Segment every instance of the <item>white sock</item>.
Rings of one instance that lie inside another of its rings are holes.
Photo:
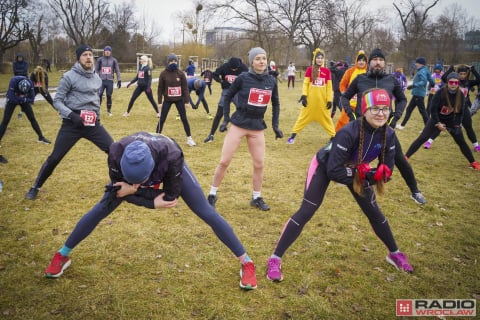
[[[433,143],[434,140],[430,138],[429,137],[428,141],[430,144]]]
[[[478,146],[479,145],[478,142],[475,142],[474,144],[473,142],[473,146],[474,148]]]
[[[261,192],[255,191],[253,191],[252,197],[254,198],[252,199],[256,199],[260,197],[261,197]]]
[[[209,194],[214,195],[218,194],[217,193],[218,187],[211,186]]]

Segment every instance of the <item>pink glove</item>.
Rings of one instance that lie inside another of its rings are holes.
[[[364,180],[366,177],[366,175],[371,169],[368,163],[362,163],[358,165],[357,168],[356,168],[359,174],[360,179]]]
[[[390,178],[392,174],[392,173],[389,167],[386,165],[382,163],[376,170],[376,171],[373,178],[374,178],[375,181],[380,181],[383,179],[384,182],[387,182],[388,178]]]

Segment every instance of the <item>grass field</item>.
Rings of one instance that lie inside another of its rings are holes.
[[[272,208],[266,213],[250,207],[251,187],[251,160],[244,143],[238,151],[218,192],[217,209],[232,226],[256,264],[259,289],[247,292],[239,289],[239,263],[206,225],[192,213],[182,201],[173,209],[155,211],[124,204],[98,225],[95,231],[72,251],[72,264],[58,280],[45,279],[43,273],[55,251],[61,247],[80,217],[100,199],[108,179],[106,156],[88,141],[80,141],[63,160],[45,184],[35,201],[24,200],[24,196],[54,146],[36,143],[37,138],[26,118],[19,120],[14,116],[1,143],[0,153],[10,161],[0,167],[0,178],[4,184],[0,199],[0,319],[348,319],[395,319],[396,299],[478,299],[480,292],[479,172],[472,171],[450,136],[443,134],[435,141],[431,150],[420,149],[411,159],[418,183],[428,202],[422,207],[411,200],[409,190],[397,170],[379,202],[388,218],[400,249],[406,253],[415,269],[413,274],[401,273],[385,262],[386,249],[373,233],[368,222],[345,187],[332,182],[322,206],[283,258],[284,282],[272,283],[265,278],[266,264],[285,222],[298,209],[302,196],[306,169],[314,153],[328,141],[328,136],[318,124],[311,124],[299,134],[294,145],[286,145],[286,139],[301,108],[297,101],[301,93],[301,83],[297,82],[295,90],[287,90],[286,81],[280,83],[281,112],[280,126],[286,137],[276,141],[270,124],[271,112],[267,111],[267,148],[265,176],[262,195]],[[203,144],[212,123],[201,108],[187,111],[196,147],[189,147],[180,121],[175,120],[176,111],[172,108],[163,133],[176,139],[184,149],[186,160],[207,194],[220,154],[224,133],[216,133],[214,143]],[[158,120],[145,95],[138,99],[129,118],[122,117],[134,88],[123,88],[114,92],[112,117],[102,116],[102,122],[115,140],[137,131],[154,131]],[[36,101],[34,110],[45,136],[53,142],[60,125],[60,118],[45,101]],[[424,124],[416,110],[405,129],[397,132],[405,152]],[[212,113],[216,111],[221,86],[213,84],[213,95],[207,97]],[[479,136],[480,116],[472,117]],[[0,76],[2,86],[9,81],[7,76]],[[51,79],[58,79],[60,75],[51,74]],[[101,111],[106,115],[105,101]]]

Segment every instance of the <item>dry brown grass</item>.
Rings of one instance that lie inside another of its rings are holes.
[[[409,199],[409,191],[399,173],[395,172],[380,203],[390,222],[400,248],[406,252],[415,268],[413,275],[398,272],[385,262],[386,249],[374,235],[366,219],[344,186],[331,183],[325,202],[284,257],[284,282],[271,283],[265,279],[266,262],[288,217],[295,212],[301,200],[306,169],[311,157],[329,138],[317,124],[312,124],[300,133],[294,145],[285,145],[286,138],[275,141],[268,114],[266,166],[263,195],[273,209],[267,213],[249,207],[251,192],[251,161],[244,144],[239,150],[219,190],[218,210],[230,223],[256,263],[259,283],[257,291],[245,292],[238,288],[239,263],[204,224],[181,202],[175,209],[154,211],[125,204],[104,220],[89,237],[73,250],[71,266],[59,280],[44,279],[43,272],[53,254],[62,245],[80,217],[98,201],[108,180],[106,156],[89,142],[81,141],[67,155],[44,185],[35,202],[23,199],[53,146],[38,144],[28,121],[12,119],[0,151],[10,162],[0,166],[0,178],[5,183],[0,198],[0,318],[5,319],[394,319],[396,298],[477,298],[480,293],[478,257],[480,234],[478,226],[479,200],[479,172],[473,172],[450,137],[442,134],[429,150],[419,150],[411,160],[420,187],[429,203],[420,207]],[[164,133],[178,140],[184,149],[188,163],[207,193],[219,157],[224,134],[218,132],[213,143],[203,144],[212,123],[201,108],[188,111],[193,136],[198,145],[193,148],[187,147],[181,122],[175,119],[175,110],[171,110]],[[122,89],[114,92],[113,117],[102,117],[102,121],[115,140],[139,130],[154,131],[157,119],[144,95],[137,101],[128,120],[122,117],[133,89]],[[297,102],[301,92],[301,84],[294,90],[288,90],[284,81],[280,86],[282,108],[280,126],[287,136],[301,107]],[[45,101],[35,103],[36,116],[47,138],[54,140],[60,124],[59,118]],[[405,151],[421,129],[420,115],[415,112],[406,129],[398,133]],[[214,83],[212,96],[206,96],[213,113],[216,109],[220,87]],[[474,116],[474,128],[480,128],[479,116]]]

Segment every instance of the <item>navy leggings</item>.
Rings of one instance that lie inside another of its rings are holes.
[[[135,101],[139,97],[142,92],[145,92],[146,95],[153,108],[158,115],[159,111],[159,110],[157,105],[153,97],[153,95],[151,89],[147,92],[147,87],[143,86],[138,86],[138,84],[134,91],[128,105],[127,109],[127,113],[130,113],[131,110]]]
[[[38,136],[40,138],[44,137],[43,136],[42,132],[36,119],[32,108],[29,103],[20,104],[22,110],[26,115],[30,122],[32,127]],[[5,107],[3,119],[0,125],[0,141],[4,135],[10,121],[13,113],[17,104],[7,102]]]
[[[311,219],[322,203],[330,181],[327,175],[325,165],[318,162],[315,155],[310,164],[306,181],[303,200],[299,209],[295,214],[290,217],[282,233],[274,253],[281,258],[285,252],[299,236],[307,222]],[[373,187],[365,188],[365,193],[364,197],[358,195],[353,189],[353,185],[347,185],[350,191],[363,212],[367,217],[375,233],[387,247],[390,252],[398,250],[397,246],[387,220],[378,206],[375,193]]]
[[[102,84],[99,89],[100,105],[102,102],[102,101],[104,90],[106,93],[107,107],[107,111],[110,111],[112,106],[113,83],[113,80],[102,80]]]
[[[95,126],[85,126],[77,129],[69,119],[63,119],[62,125],[60,128],[54,145],[54,149],[42,166],[39,172],[33,187],[40,188],[53,172],[56,167],[63,158],[68,152],[81,138],[85,138],[95,144],[98,148],[107,153],[108,153],[109,147],[113,142],[112,138],[103,126],[97,121]]]
[[[180,196],[191,210],[201,219],[210,226],[216,235],[232,252],[237,258],[246,253],[245,249],[235,234],[232,228],[220,214],[208,202],[197,180],[186,164],[184,164],[182,172],[182,190]],[[65,246],[72,249],[76,246],[91,233],[100,222],[117,208],[124,200],[134,204],[138,204],[134,197],[129,196],[122,198],[116,198],[112,201],[109,201],[109,196],[106,192],[102,199],[88,212],[81,218],[66,241]]]

